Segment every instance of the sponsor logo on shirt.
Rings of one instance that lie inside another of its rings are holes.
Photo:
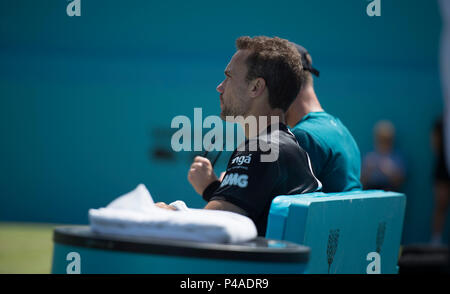
[[[248,175],[242,174],[242,175],[235,173],[230,173],[232,174],[227,174],[222,181],[220,187],[227,186],[225,185],[240,186],[238,187],[243,188],[247,187],[248,183]]]
[[[241,165],[245,163],[246,164],[250,164],[251,160],[251,155],[253,154],[248,154],[250,155],[244,156],[245,155],[236,157],[232,160],[231,164],[236,164]]]

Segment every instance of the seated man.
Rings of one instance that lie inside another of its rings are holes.
[[[305,77],[305,82],[297,97],[291,105],[286,114],[286,120],[292,131],[296,137],[300,145],[310,156],[314,173],[321,182],[323,186],[322,190],[326,193],[336,192],[340,192],[363,189],[360,181],[361,167],[361,157],[359,149],[352,135],[339,119],[325,112],[321,106],[314,90],[312,74],[318,76],[319,72],[312,67],[312,59],[306,49],[301,46],[294,44],[302,57],[302,61]]]
[[[220,93],[221,109],[221,118],[227,121],[239,122],[244,129],[246,140],[232,154],[222,181],[217,178],[209,160],[199,156],[195,158],[188,175],[188,179],[194,188],[208,203],[204,208],[236,212],[250,217],[256,225],[259,236],[264,236],[271,202],[276,196],[312,192],[319,190],[322,186],[313,173],[308,155],[298,144],[294,136],[286,127],[284,114],[301,87],[302,81],[302,68],[300,56],[293,45],[285,39],[262,37],[241,37],[236,40],[237,50],[225,70],[225,79],[216,89]],[[161,208],[166,206],[162,203],[158,203]]]

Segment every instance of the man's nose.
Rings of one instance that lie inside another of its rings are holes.
[[[216,89],[219,93],[223,93],[223,82],[221,82],[216,88]]]

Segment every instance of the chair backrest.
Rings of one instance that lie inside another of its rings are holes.
[[[276,197],[271,204],[266,234],[267,238],[291,241],[311,248],[311,253],[307,273],[398,273],[397,267],[406,201],[405,195],[400,193],[377,190],[369,190],[338,193],[314,193]]]

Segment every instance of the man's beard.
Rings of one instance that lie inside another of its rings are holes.
[[[223,109],[220,114],[220,118],[224,121],[226,121],[226,116],[227,116],[231,115],[227,112],[227,109]]]
[[[227,121],[233,122],[234,121],[229,120],[233,118],[228,118],[228,121],[227,118],[228,117],[234,117],[238,115],[235,110],[231,107],[224,104],[223,107],[222,112],[221,110],[220,116],[222,120]]]
[[[235,122],[235,118],[244,116],[243,117],[247,116],[248,109],[243,105],[235,104],[232,105],[223,103],[222,110],[220,113],[220,118],[225,121],[230,122]]]

